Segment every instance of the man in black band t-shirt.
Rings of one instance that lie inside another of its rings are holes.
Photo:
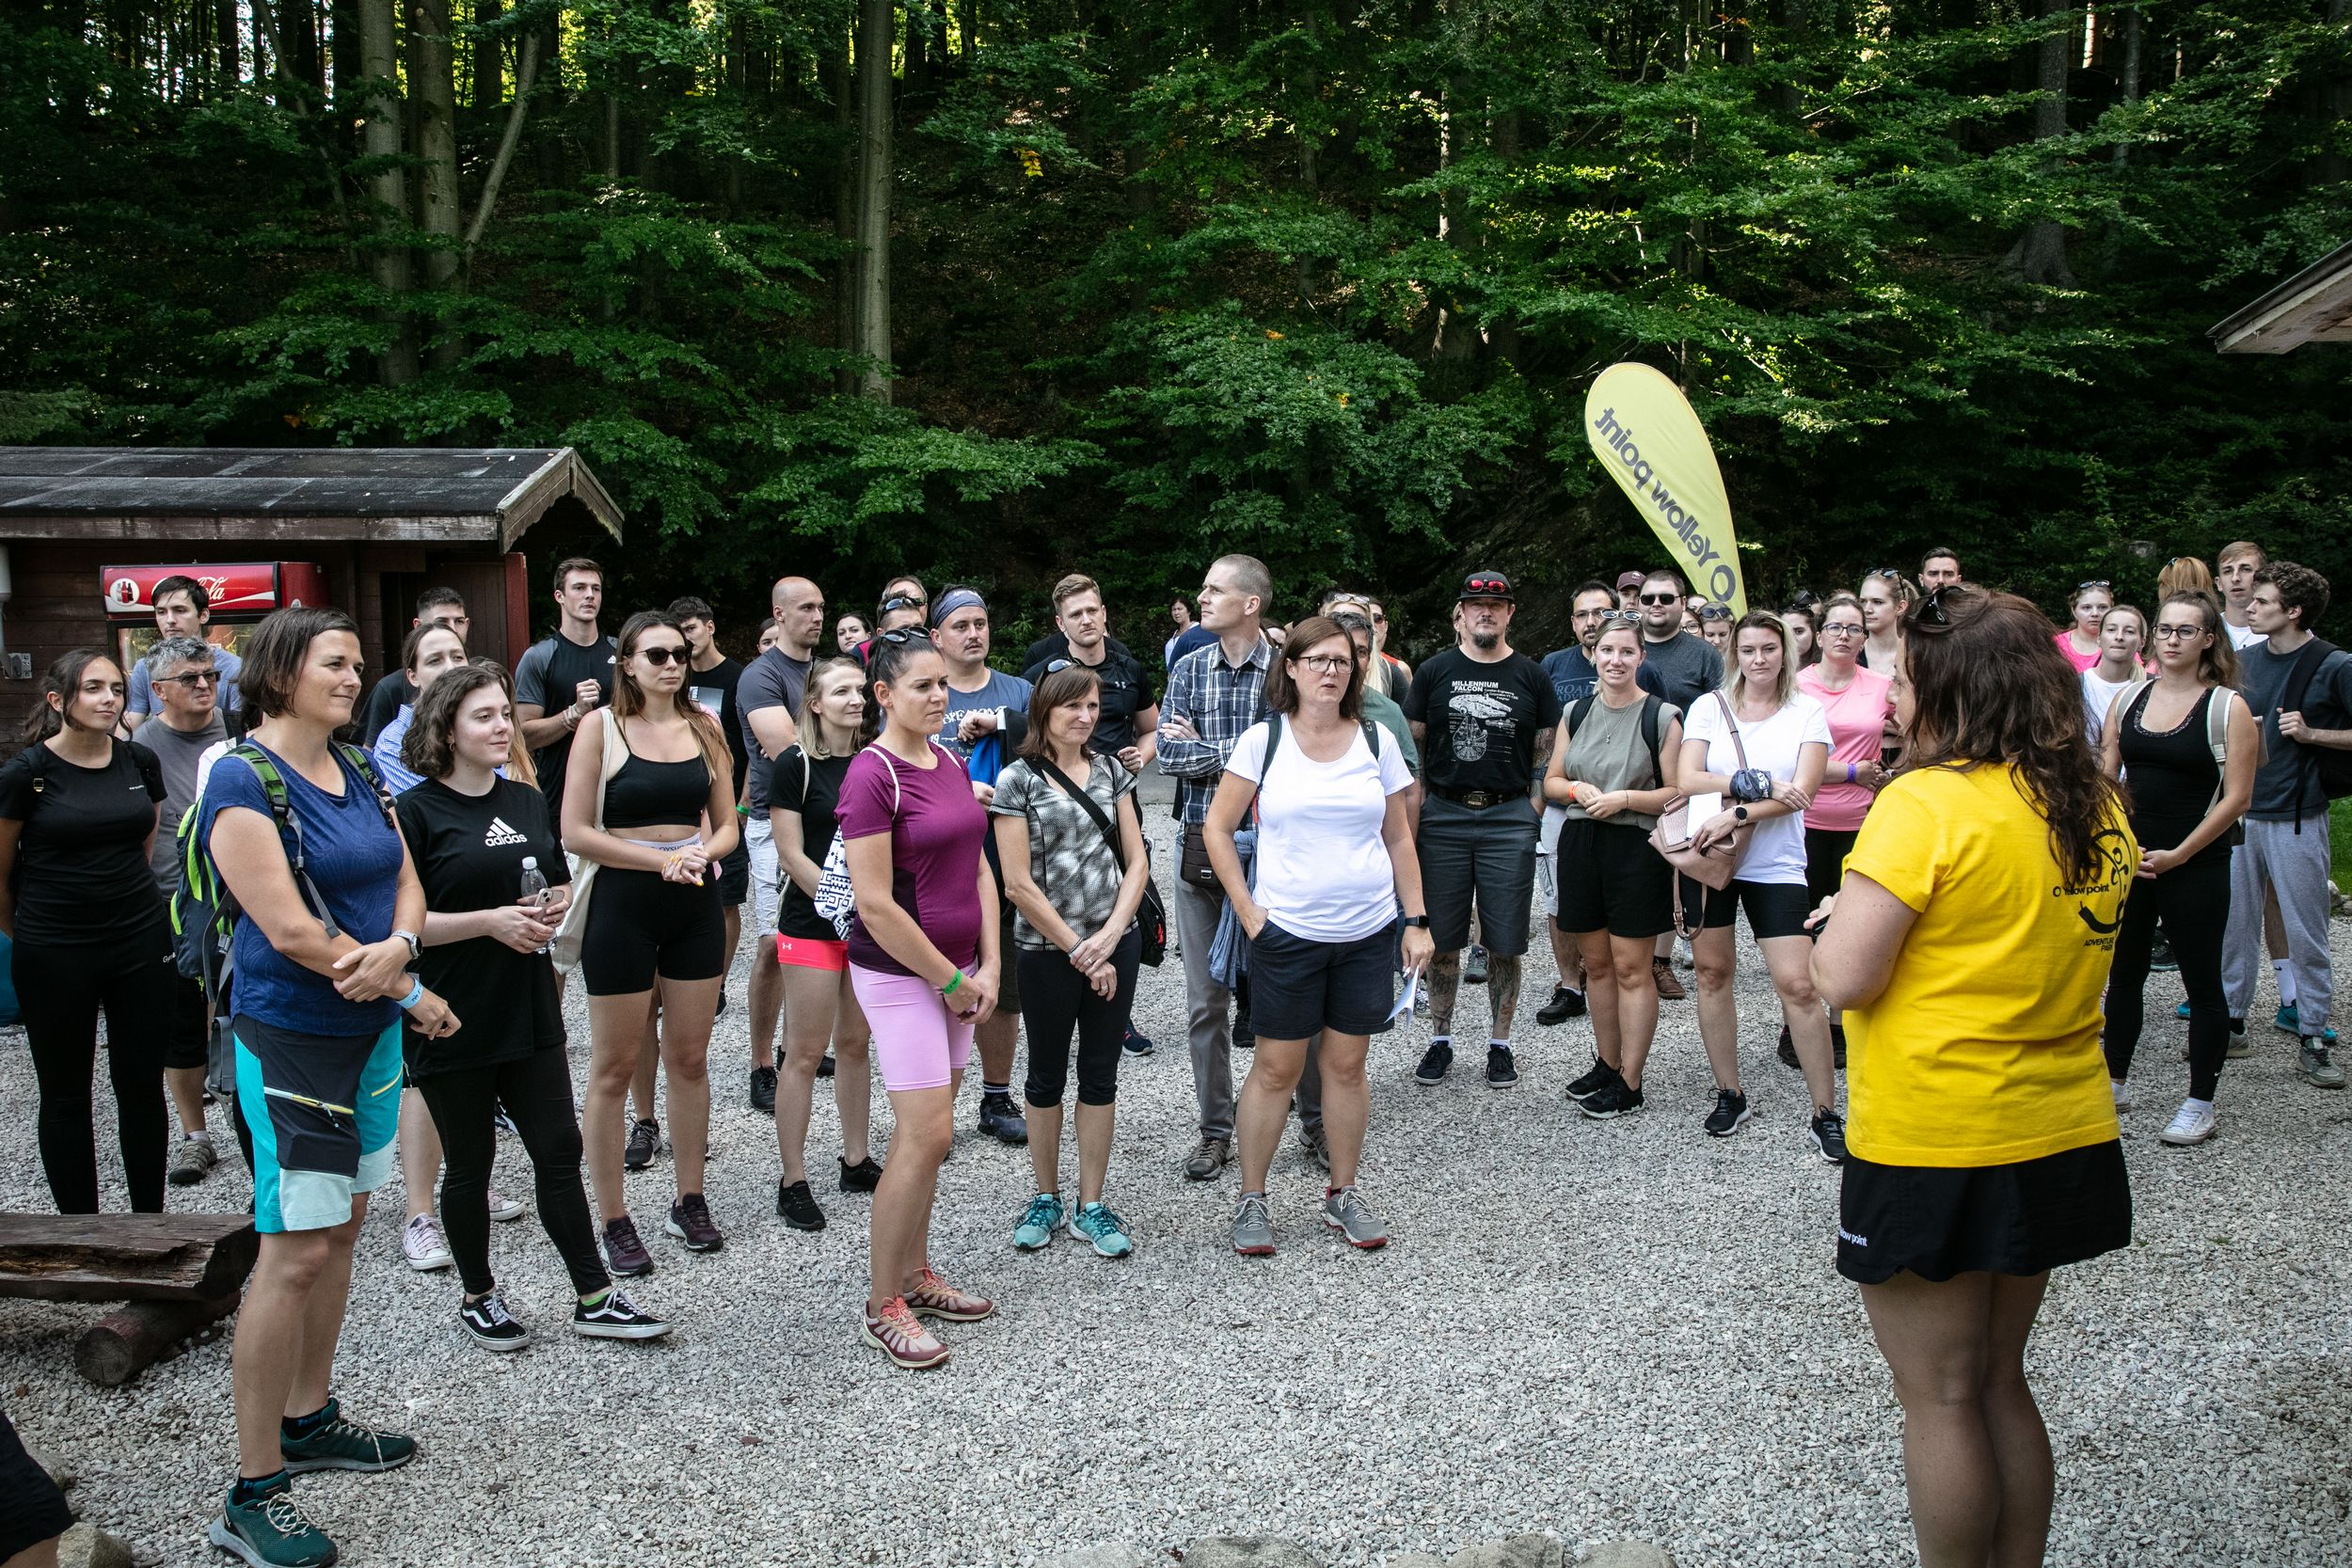
[[[614,674],[615,642],[596,627],[603,588],[601,567],[587,558],[571,558],[556,567],[554,594],[560,617],[557,633],[529,648],[515,671],[516,716],[548,804],[549,816],[560,838],[564,789],[570,750],[580,722],[611,698]]]
[[[1507,644],[1516,601],[1509,579],[1498,571],[1470,573],[1456,599],[1457,646],[1431,657],[1416,672],[1403,706],[1422,750],[1425,797],[1416,839],[1436,955],[1430,975],[1433,1040],[1415,1076],[1425,1086],[1441,1082],[1453,1058],[1451,1029],[1474,902],[1487,959],[1492,1021],[1486,1079],[1498,1089],[1518,1082],[1509,1043],[1528,942],[1538,823],[1530,784],[1547,757],[1562,707],[1552,682],[1537,664]]]

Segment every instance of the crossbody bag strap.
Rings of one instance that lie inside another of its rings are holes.
[[[1745,755],[1743,742],[1736,718],[1725,698],[1720,690],[1713,694],[1723,711],[1730,735],[1734,741],[1740,770],[1748,770],[1748,760]]]
[[[1126,861],[1114,822],[1084,788],[1079,787],[1052,761],[1034,758],[1031,765],[1047,775],[1084,810],[1096,825],[1122,875],[1126,868]]]

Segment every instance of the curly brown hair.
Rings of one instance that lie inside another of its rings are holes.
[[[421,777],[444,780],[455,766],[453,733],[457,716],[467,698],[487,686],[498,685],[511,705],[515,696],[511,676],[501,664],[486,658],[477,658],[443,671],[425,686],[411,707],[410,726],[401,738],[401,757],[405,766]],[[519,743],[520,726],[517,722],[505,768],[508,778],[535,786],[537,781],[528,749]]]
[[[2011,767],[2024,795],[2047,823],[2053,855],[2072,878],[2088,879],[2098,867],[2097,834],[2128,806],[2121,786],[2103,774],[2085,735],[2080,677],[2052,640],[2047,619],[2034,604],[2012,594],[1985,592],[1960,585],[1928,596],[1906,620],[1903,661],[1915,702],[1902,770],[1941,768],[1963,771],[1987,765]]]

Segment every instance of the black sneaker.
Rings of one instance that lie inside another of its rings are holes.
[[[1454,1053],[1450,1043],[1433,1042],[1427,1049],[1414,1074],[1415,1081],[1423,1086],[1434,1086],[1443,1082],[1453,1062]]]
[[[827,1224],[824,1214],[815,1202],[809,1184],[805,1180],[787,1182],[779,1180],[776,1212],[791,1228],[806,1231],[821,1231]]]
[[[495,1290],[477,1301],[461,1301],[460,1323],[476,1341],[493,1353],[508,1353],[526,1349],[532,1341],[529,1330],[509,1314],[500,1294]]]
[[[1488,977],[1488,954],[1482,944],[1473,944],[1468,951],[1462,965],[1461,975],[1463,983],[1472,985],[1486,984]]]
[[[1125,1032],[1121,1049],[1127,1055],[1140,1057],[1152,1055],[1155,1049],[1154,1041],[1129,1027]]]
[[[1843,1117],[1833,1111],[1821,1111],[1813,1116],[1810,1125],[1811,1137],[1821,1159],[1828,1164],[1842,1165],[1847,1156]]]
[[[1235,1014],[1231,1035],[1232,1048],[1235,1050],[1254,1050],[1256,1037],[1250,1013],[1246,1009],[1239,1009]]]
[[[842,1192],[872,1193],[877,1190],[884,1169],[869,1155],[854,1166],[843,1159],[836,1159],[840,1168],[839,1187]]]
[[[1554,988],[1550,1000],[1534,1015],[1540,1025],[1552,1026],[1587,1014],[1588,1009],[1584,993],[1564,986]]]
[[[1780,1027],[1776,1053],[1780,1062],[1792,1069],[1800,1069],[1801,1065],[1794,1047],[1792,1037],[1785,1022]]]
[[[604,1227],[604,1243],[609,1269],[612,1275],[625,1277],[640,1276],[653,1273],[654,1264],[649,1253],[643,1243],[631,1219],[625,1217],[607,1222]]]
[[[771,1115],[775,1109],[778,1077],[777,1069],[772,1067],[755,1066],[751,1070],[748,1094],[749,1107],[755,1112]]]
[[[687,1194],[673,1202],[664,1227],[667,1233],[683,1241],[689,1251],[708,1252],[723,1249],[723,1239],[711,1218],[705,1199],[701,1194]]]
[[[1581,1101],[1578,1106],[1582,1115],[1593,1119],[1613,1119],[1641,1109],[1644,1103],[1643,1092],[1627,1085],[1613,1073],[1611,1081],[1596,1092]]]
[[[626,1339],[647,1339],[664,1337],[672,1331],[670,1323],[636,1307],[618,1287],[607,1290],[602,1300],[592,1307],[584,1302],[577,1305],[571,1321],[574,1332],[583,1337]]]
[[[1847,1039],[1842,1022],[1833,1022],[1831,1028],[1834,1069],[1842,1070],[1847,1068]]]
[[[1569,1099],[1581,1102],[1591,1098],[1610,1084],[1621,1082],[1617,1070],[1597,1056],[1592,1068],[1569,1085],[1565,1093]]]
[[[835,1059],[833,1054],[828,1053],[821,1058],[815,1076],[821,1079],[834,1078],[837,1069]]]
[[[647,1168],[658,1155],[661,1141],[659,1123],[650,1119],[639,1119],[632,1124],[625,1148],[624,1158],[625,1169],[632,1171]]]
[[[2179,965],[2170,942],[2160,936],[2152,947],[2150,968],[2153,972],[2165,973],[2177,972]]]
[[[1704,1124],[1705,1131],[1712,1137],[1728,1137],[1749,1118],[1751,1114],[1747,1100],[1743,1093],[1730,1090],[1719,1090],[1715,1107]]]
[[[984,1094],[980,1102],[977,1121],[979,1129],[1008,1145],[1022,1146],[1027,1144],[1028,1136],[1025,1120],[1008,1094]]]
[[[1485,1080],[1490,1088],[1505,1088],[1516,1085],[1518,1080],[1513,1054],[1509,1048],[1489,1045]]]

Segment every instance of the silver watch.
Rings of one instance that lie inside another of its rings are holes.
[[[406,942],[412,963],[421,959],[421,942],[419,934],[412,931],[396,929],[391,934]]]

